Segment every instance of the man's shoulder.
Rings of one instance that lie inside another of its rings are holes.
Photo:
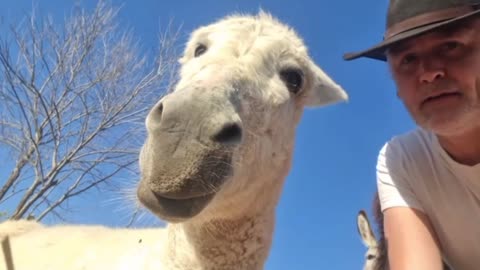
[[[408,145],[410,144],[423,143],[432,143],[435,135],[431,132],[420,128],[415,128],[417,129],[410,130],[406,132],[393,136],[387,143],[389,144],[400,143]]]
[[[410,158],[427,153],[431,153],[433,148],[435,139],[435,135],[430,132],[420,128],[416,128],[416,129],[405,132],[394,136],[389,139],[384,145],[381,150],[381,154],[388,156],[392,156],[402,157],[409,156]]]

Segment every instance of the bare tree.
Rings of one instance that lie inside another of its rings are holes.
[[[62,24],[55,24],[50,17],[38,19],[33,13],[19,24],[10,27],[8,33],[0,35],[0,149],[4,153],[9,153],[11,168],[0,190],[0,204],[14,201],[16,207],[7,217],[11,219],[34,217],[39,221],[49,213],[60,217],[65,202],[96,187],[100,188],[105,184],[112,184],[119,175],[136,171],[138,154],[143,136],[143,123],[147,111],[160,94],[159,89],[167,89],[175,65],[174,56],[168,47],[173,45],[173,37],[166,36],[161,42],[156,61],[147,61],[148,57],[140,54],[139,44],[135,41],[131,31],[122,30],[116,22],[119,9],[100,1],[96,8],[90,12],[77,8]]]

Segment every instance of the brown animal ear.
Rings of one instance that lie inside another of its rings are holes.
[[[308,89],[306,100],[306,106],[313,107],[328,105],[330,104],[348,100],[348,95],[342,87],[340,86],[318,66],[312,62],[311,62],[310,66],[312,71],[313,76],[312,89]]]
[[[357,216],[357,228],[362,240],[365,245],[365,246],[370,247],[377,246],[377,242],[366,213],[364,210],[360,210]]]

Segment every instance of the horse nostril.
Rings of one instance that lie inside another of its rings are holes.
[[[232,124],[228,124],[224,125],[218,133],[213,136],[213,141],[223,144],[235,144],[240,142],[242,138],[242,130],[241,128],[238,124],[234,123]]]
[[[156,123],[160,123],[160,122],[162,119],[163,110],[164,110],[163,102],[159,102],[161,103],[157,103],[150,113],[151,120],[155,122]]]
[[[161,103],[158,105],[157,112],[160,114],[162,114],[163,110],[163,103]]]
[[[155,112],[161,116],[163,112],[163,103],[160,103],[157,108],[156,111],[158,112]]]

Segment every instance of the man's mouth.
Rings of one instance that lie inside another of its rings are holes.
[[[457,98],[461,96],[461,93],[456,91],[453,91],[449,92],[445,92],[431,95],[423,100],[422,105],[432,102],[444,100],[451,98]]]

